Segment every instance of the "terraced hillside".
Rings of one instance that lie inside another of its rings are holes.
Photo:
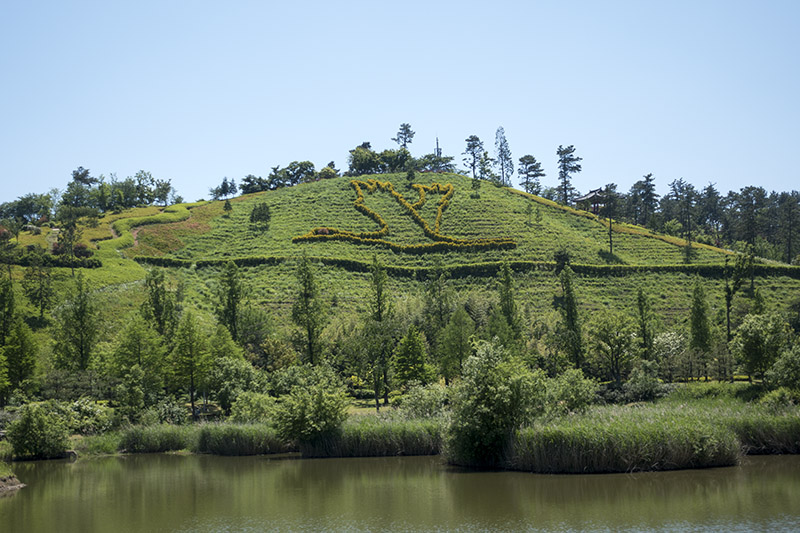
[[[608,254],[608,226],[594,215],[564,207],[538,197],[482,182],[478,198],[474,197],[470,178],[452,174],[416,174],[416,188],[409,187],[404,174],[360,177],[356,188],[349,178],[339,178],[231,199],[232,212],[225,214],[222,201],[186,204],[165,208],[147,207],[104,217],[96,227],[84,230],[84,237],[104,266],[87,270],[86,275],[95,288],[104,288],[112,308],[114,300],[131,307],[139,296],[138,285],[149,267],[167,267],[173,278],[183,280],[189,303],[210,310],[213,290],[221,265],[232,259],[242,266],[252,300],[273,309],[287,309],[295,295],[295,258],[304,253],[318,262],[317,276],[324,295],[346,310],[362,308],[368,289],[366,270],[374,255],[390,269],[392,290],[401,298],[420,294],[422,279],[437,257],[451,270],[452,284],[464,294],[469,291],[494,291],[494,274],[502,260],[508,260],[515,271],[521,303],[532,312],[549,312],[560,285],[552,272],[555,251],[568,250],[579,278],[578,289],[582,307],[588,310],[632,307],[638,287],[645,288],[654,300],[654,307],[667,323],[685,320],[694,277],[704,277],[711,306],[718,314],[723,307],[724,263],[729,252],[695,243],[690,264],[684,262],[684,241],[631,226],[613,224],[614,256]],[[755,273],[758,285],[769,304],[782,308],[800,289],[800,268],[780,265],[759,265]],[[270,206],[271,220],[268,229],[249,224],[252,207],[263,202]],[[38,236],[23,235],[21,244],[45,243],[51,237],[45,232]],[[363,205],[355,205],[361,189]]]
[[[125,252],[131,257],[158,256],[189,260],[267,257],[292,257],[304,252],[313,257],[344,259],[367,262],[375,253],[385,264],[409,267],[428,266],[434,253],[398,252],[383,244],[368,244],[329,239],[298,241],[293,239],[318,228],[334,228],[352,233],[378,232],[380,225],[353,205],[358,195],[349,178],[340,178],[242,197],[232,200],[233,210],[229,217],[222,217],[221,202],[194,208],[192,218],[185,222],[141,229],[138,233],[138,244]],[[418,174],[416,184],[453,184],[454,193],[442,215],[439,233],[445,237],[471,242],[487,239],[508,239],[515,243],[514,247],[442,250],[436,253],[447,266],[503,260],[549,262],[559,248],[569,249],[574,263],[594,265],[618,264],[656,266],[683,263],[683,240],[657,237],[640,228],[620,227],[614,232],[614,257],[608,254],[607,226],[591,214],[567,209],[537,197],[483,183],[478,198],[471,197],[470,179],[455,174]],[[364,207],[380,215],[388,229],[383,241],[410,247],[434,242],[391,192],[378,188],[372,193],[364,189]],[[419,202],[419,190],[407,188],[405,175],[372,176],[380,182],[391,182],[395,191],[409,204]],[[272,217],[268,231],[250,227],[248,218],[253,205],[264,201],[270,206]],[[427,192],[424,203],[414,211],[433,228],[442,194]],[[725,252],[710,247],[696,246],[692,264],[723,264]],[[362,177],[358,181],[364,184],[371,177]]]

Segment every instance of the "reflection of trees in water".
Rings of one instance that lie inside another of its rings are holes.
[[[792,512],[800,498],[800,457],[747,457],[743,467],[636,474],[584,475],[559,476],[512,472],[478,472],[444,467],[439,457],[279,460],[262,457],[232,457],[161,455],[157,454],[60,462],[15,463],[14,468],[20,480],[29,485],[17,494],[0,500],[3,531],[102,531],[203,529],[220,523],[229,528],[341,528],[353,526],[359,529],[412,527],[416,529],[450,528],[485,529],[533,527],[601,528],[659,527],[680,522],[694,525],[728,520],[761,523]]]

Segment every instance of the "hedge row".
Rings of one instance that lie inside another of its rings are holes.
[[[293,242],[299,242],[317,240],[338,240],[366,244],[385,246],[397,252],[414,253],[425,253],[449,250],[464,251],[477,251],[489,249],[504,249],[516,247],[516,242],[509,238],[459,239],[443,235],[439,232],[442,215],[454,193],[452,184],[443,185],[436,183],[429,185],[415,184],[411,186],[419,193],[419,200],[412,205],[400,194],[389,181],[383,182],[373,179],[364,181],[354,180],[350,182],[356,192],[355,208],[376,222],[381,227],[378,231],[356,233],[331,227],[318,227],[305,234],[293,238]],[[372,193],[378,190],[390,192],[395,199],[421,228],[426,236],[436,242],[432,243],[409,245],[402,245],[382,239],[388,232],[388,225],[380,215],[365,205],[363,188]],[[443,194],[438,206],[434,229],[432,229],[417,210],[426,202],[426,192]]]
[[[597,277],[618,277],[641,273],[682,273],[717,279],[723,278],[726,274],[724,265],[688,265],[684,264],[666,265],[600,265],[572,264],[571,268],[577,273]],[[231,261],[241,267],[246,266],[276,265],[295,258],[276,256],[257,256],[223,259],[211,259],[194,261],[174,258],[140,256],[133,259],[142,264],[165,267],[181,268],[194,266],[198,268],[217,267]],[[502,261],[487,262],[455,265],[446,268],[452,278],[461,278],[472,276],[495,276],[501,267]],[[369,272],[371,263],[357,260],[328,257],[310,257],[312,261],[356,272]],[[755,265],[754,274],[761,277],[770,276],[784,276],[800,280],[800,267],[785,265]],[[510,267],[517,272],[537,270],[549,271],[555,269],[557,263],[550,261],[530,261],[520,260],[509,262]],[[427,267],[412,267],[387,265],[386,269],[389,274],[398,277],[411,277],[424,278],[431,269]]]
[[[0,257],[0,263],[28,267],[38,263],[42,266],[47,267],[74,268],[98,268],[102,267],[101,261],[96,258],[76,258],[70,259],[63,255],[22,253],[17,255],[11,255]]]

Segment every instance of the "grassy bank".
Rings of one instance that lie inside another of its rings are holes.
[[[263,424],[209,424],[201,427],[198,433],[196,441],[191,449],[196,452],[228,456],[261,455],[266,454],[282,453],[293,451],[293,447],[281,439],[273,427]]]

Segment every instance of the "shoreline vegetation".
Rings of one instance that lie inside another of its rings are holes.
[[[501,460],[493,466],[501,469],[552,474],[585,473],[611,473],[733,466],[739,464],[744,455],[783,454],[800,454],[800,406],[777,407],[737,399],[746,388],[722,383],[681,385],[665,397],[654,402],[622,405],[594,405],[582,412],[538,417],[512,432],[504,447]],[[249,423],[211,422],[178,425],[174,424],[137,425],[96,435],[73,436],[70,443],[79,458],[123,454],[181,452],[229,456],[260,455],[287,455],[304,458],[439,455],[451,465],[478,466],[459,460],[448,447],[448,433],[452,416],[449,411],[415,418],[402,406],[382,414],[351,414],[339,428],[307,439],[289,439],[282,437],[272,422]],[[8,465],[0,464],[0,475],[8,486],[17,483]],[[0,460],[11,460],[9,447],[0,445]]]

